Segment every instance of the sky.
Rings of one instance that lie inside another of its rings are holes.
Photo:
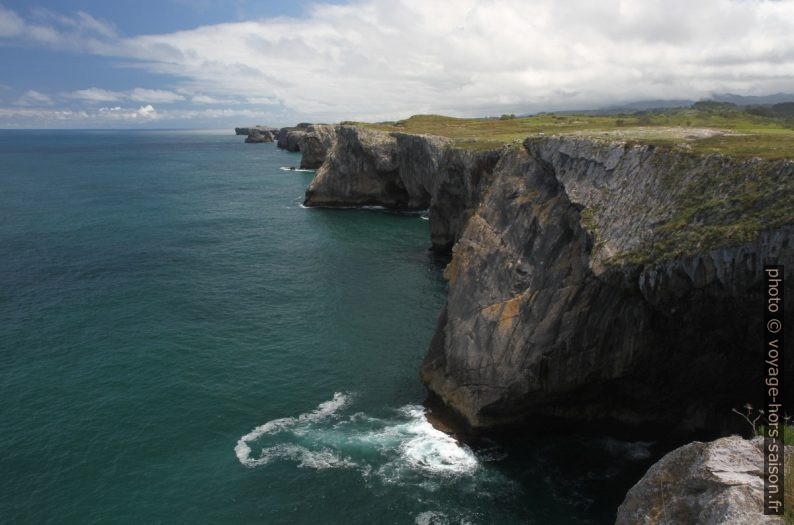
[[[0,0],[0,128],[203,128],[258,124],[281,126],[303,121],[320,122],[394,120],[420,113],[473,116],[603,107],[642,100],[703,99],[717,93],[763,95],[794,92],[794,0],[423,0],[281,1],[259,0],[137,0],[131,3],[102,0]]]

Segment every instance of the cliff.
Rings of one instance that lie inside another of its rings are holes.
[[[333,125],[301,123],[294,127],[281,128],[275,136],[279,148],[302,153],[300,169],[316,169],[321,166],[333,145],[336,139],[336,130]]]
[[[781,517],[763,515],[763,498],[764,486],[763,437],[747,440],[733,436],[707,443],[695,442],[683,446],[669,453],[649,469],[642,479],[630,490],[618,510],[616,525],[648,525],[670,523],[694,523],[706,525],[742,525],[783,524]],[[793,455],[791,446],[785,446],[785,460],[787,472]]]
[[[272,131],[265,129],[251,129],[248,134],[245,140],[246,143],[272,143],[274,140],[274,135]]]
[[[432,248],[453,251],[445,275],[449,281],[448,297],[420,375],[425,385],[476,428],[527,422],[537,416],[616,421],[630,425],[654,424],[671,426],[685,432],[709,427],[738,404],[758,399],[760,379],[762,310],[757,301],[764,263],[794,264],[794,162],[695,154],[670,148],[572,137],[534,137],[496,150],[472,151],[454,148],[442,137],[385,132],[345,125],[335,128],[336,139],[306,192],[306,206],[381,205],[390,208],[429,208]],[[790,294],[787,311],[794,311]]]

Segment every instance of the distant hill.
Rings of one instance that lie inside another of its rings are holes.
[[[684,99],[665,100],[661,99],[644,100],[610,106],[589,110],[576,110],[554,111],[553,113],[560,115],[582,114],[597,115],[633,114],[640,112],[650,112],[682,108],[693,108],[705,110],[710,110],[737,108],[747,109],[752,113],[767,117],[786,118],[794,116],[785,104],[794,104],[794,94],[782,93],[760,96],[746,96],[727,93],[723,94],[715,94],[709,99],[699,101]],[[773,108],[767,112],[760,108]],[[530,116],[529,113],[521,116]]]
[[[788,102],[794,102],[794,94],[788,93],[779,93],[770,95],[758,96],[747,96],[725,93],[727,94],[714,94],[710,99],[719,102],[729,102],[741,106],[764,105],[773,105]]]

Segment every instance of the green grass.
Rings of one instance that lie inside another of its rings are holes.
[[[667,178],[664,184],[676,193],[671,203],[672,211],[670,218],[654,227],[653,236],[640,246],[628,253],[619,253],[610,258],[609,264],[651,264],[721,246],[733,246],[753,241],[760,231],[772,229],[794,222],[794,179],[782,160],[757,163],[735,163],[726,169],[717,161],[707,168],[699,166],[698,157],[691,155],[680,155],[670,159],[671,164],[659,167]]]
[[[557,135],[586,137],[590,140],[631,144],[651,144],[663,149],[682,153],[674,156],[657,156],[662,185],[673,194],[669,218],[654,226],[652,236],[632,251],[613,254],[605,263],[609,265],[652,264],[722,246],[733,246],[757,239],[759,232],[794,222],[794,178],[782,160],[794,159],[794,127],[790,118],[764,116],[737,109],[706,110],[689,108],[614,115],[570,114],[542,114],[521,118],[466,119],[434,115],[417,115],[399,122],[354,123],[368,128],[391,132],[440,135],[451,139],[454,146],[477,151],[519,144],[528,137]],[[582,217],[585,228],[594,234],[594,254],[601,250],[605,241],[597,234],[597,209],[584,209]],[[742,159],[760,157],[769,161],[760,163],[734,162],[728,167],[717,157],[704,164],[701,155],[715,153]]]
[[[784,445],[794,445],[794,427],[787,425],[783,425],[783,441]],[[757,428],[757,436],[765,436],[766,431],[764,426],[762,425]]]
[[[492,149],[531,136],[544,135],[580,135],[599,140],[614,140],[629,141],[681,148],[698,153],[721,153],[739,157],[794,158],[794,131],[787,120],[756,115],[737,110],[716,111],[704,111],[693,109],[681,109],[628,115],[542,114],[529,117],[504,119],[496,118],[483,119],[457,118],[435,115],[417,115],[401,121],[393,122],[355,124],[384,131],[439,135],[452,139],[455,146],[475,150]],[[706,136],[710,133],[721,133],[717,136]]]

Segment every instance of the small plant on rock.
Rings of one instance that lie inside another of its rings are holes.
[[[744,413],[734,408],[733,407],[732,411],[740,416],[751,426],[752,430],[752,436],[758,435],[758,421],[762,418],[764,413],[763,410],[759,409],[755,412],[751,404],[748,403],[744,405],[745,412]]]

